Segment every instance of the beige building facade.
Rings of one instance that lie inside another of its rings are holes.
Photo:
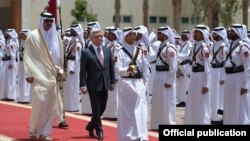
[[[37,28],[38,24],[38,20],[39,14],[43,11],[47,4],[49,0],[0,0],[0,29],[3,30],[9,28],[14,28],[18,30],[26,28],[31,29],[31,30]],[[161,26],[169,25],[169,26],[173,27],[173,13],[172,0],[149,0],[149,9],[148,13],[149,17],[148,26],[149,30],[157,28]],[[121,0],[121,20],[120,27],[123,28],[129,26],[137,26],[143,24],[143,0]],[[88,4],[88,12],[96,15],[103,29],[108,26],[114,25],[115,6],[115,0],[87,0]],[[193,8],[191,0],[182,0],[181,23],[181,29],[187,29],[191,30],[198,22],[194,19],[192,19],[192,10]],[[74,4],[75,0],[61,0],[61,8],[62,24],[64,29],[68,28],[71,24],[74,19],[71,14],[71,10],[76,6]],[[237,14],[234,18],[235,22],[242,23],[242,12],[240,9]],[[85,20],[81,22],[83,27],[86,27],[87,21]]]

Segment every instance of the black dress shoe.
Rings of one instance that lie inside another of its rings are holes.
[[[211,125],[223,125],[223,121],[222,120],[216,121],[211,120]]]
[[[180,103],[175,106],[178,107],[185,107],[186,105],[186,103],[184,102],[180,102]]]
[[[5,101],[16,101],[14,99],[6,98],[1,100]]]
[[[89,136],[92,137],[96,137],[94,133],[94,129],[91,129],[88,125],[85,129],[89,132]]]
[[[97,140],[103,140],[103,132],[101,131],[97,133]]]
[[[66,122],[63,122],[59,123],[59,128],[65,128],[69,126]]]

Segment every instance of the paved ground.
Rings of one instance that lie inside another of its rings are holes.
[[[185,108],[178,108],[177,106],[177,124],[183,124],[184,114]]]
[[[177,123],[175,124],[182,125],[183,123],[184,116],[185,106],[184,108],[182,107],[177,107],[176,110],[177,110],[176,113],[176,121]],[[150,103],[151,99],[151,96],[150,98],[149,96],[148,101],[149,114],[148,118],[149,116],[148,120],[149,118],[148,124],[149,126],[150,120],[151,106],[151,101]]]
[[[182,125],[183,123],[184,112],[185,108],[183,108],[177,107],[176,109],[177,109],[176,113],[177,123],[175,124],[179,125]],[[12,138],[10,138],[0,134],[0,141],[14,141],[14,139]],[[148,109],[149,107],[148,111],[149,110],[148,114],[150,115],[151,111],[151,97],[149,97],[148,100]],[[148,116],[148,126],[150,122],[150,116]],[[81,114],[79,113],[74,113],[77,114]],[[13,103],[15,103],[14,101]],[[28,105],[30,105],[29,103]],[[72,114],[74,114],[73,112]]]

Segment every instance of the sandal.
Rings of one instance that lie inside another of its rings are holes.
[[[40,136],[40,139],[39,137],[40,141],[52,141],[52,138],[48,136]]]

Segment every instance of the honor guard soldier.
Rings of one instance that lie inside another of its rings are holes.
[[[65,83],[64,81],[63,92],[64,110],[67,111],[74,112],[78,112],[79,110],[79,89],[80,89],[78,84],[79,84],[80,63],[81,53],[82,47],[81,40],[83,40],[83,30],[81,25],[79,24],[75,24],[71,26],[71,31],[72,38],[67,48],[66,54],[67,66],[67,75]]]
[[[109,97],[107,102],[107,106],[105,111],[102,116],[104,119],[115,120],[117,119],[118,113],[118,92],[120,77],[117,71],[115,70],[116,88],[112,91],[108,91]],[[121,30],[118,28],[110,27],[108,30],[108,31],[107,39],[110,41],[106,47],[110,49],[112,54],[113,62],[114,66],[116,66],[117,58],[117,53],[122,47],[120,43]]]
[[[2,56],[3,66],[7,67],[3,70],[3,82],[6,82],[4,83],[3,92],[3,99],[7,100],[8,101],[15,101],[17,97],[16,89],[17,87],[17,83],[16,85],[17,79],[17,56],[19,45],[18,39],[17,38],[18,36],[15,30],[16,29],[7,29],[5,32],[6,45],[4,53],[4,54],[3,58]]]
[[[223,98],[224,88],[225,76],[224,65],[224,61],[226,58],[226,53],[228,50],[229,43],[227,37],[226,29],[223,27],[217,27],[212,30],[212,34],[214,42],[212,47],[211,50],[212,54],[211,67],[211,96],[212,116],[212,120],[211,124],[221,124],[222,122],[222,115],[218,114],[218,109],[222,109],[223,107]]]
[[[148,80],[148,76],[149,72],[147,58],[144,56],[143,51],[140,47],[136,46],[135,43],[136,33],[133,28],[129,27],[123,29],[122,47],[119,51],[117,55],[116,69],[121,78],[119,86],[118,99],[119,103],[118,108],[118,135],[119,141],[138,140],[148,140],[148,135],[147,120],[148,112],[146,94],[145,95],[146,89],[145,84]]]
[[[249,44],[250,42],[247,36],[247,30],[245,25],[239,24],[234,24],[230,26],[229,37],[232,41],[227,54],[225,62],[225,73],[224,99],[223,124],[250,124],[250,114],[249,110],[250,104],[250,96],[249,92],[250,86],[250,56],[249,58],[250,50]]]
[[[176,82],[177,60],[177,49],[175,45],[175,39],[174,34],[172,30],[169,26],[165,26],[167,27],[162,27],[158,28],[157,33],[157,39],[161,42],[160,47],[157,53],[157,57],[155,70],[156,70],[153,80],[153,92],[152,96],[151,117],[151,122],[150,126],[152,130],[156,130],[158,129],[160,124],[166,124],[171,125],[176,124]]]
[[[177,89],[176,93],[177,97],[177,107],[185,107],[186,103],[186,99],[188,91],[189,84],[190,78],[190,61],[189,59],[193,45],[192,40],[192,32],[188,30],[182,30],[180,34],[182,42],[180,49],[178,53],[178,59],[179,63],[178,66],[182,72],[183,73],[183,77],[178,78],[177,81]]]
[[[28,33],[29,35],[30,30],[26,29],[24,29],[19,32],[20,42],[19,53],[18,55],[19,59],[18,80],[18,89],[17,102],[22,103],[26,103],[24,104],[30,103],[30,95],[31,97],[30,85],[26,80],[24,72],[23,55],[25,47],[25,43]]]
[[[209,48],[210,48],[209,44],[210,44],[209,36],[210,30],[207,26],[203,25],[197,25],[194,30],[193,34],[194,38],[196,41],[192,50],[191,58],[192,64],[192,71],[190,75],[190,84],[188,92],[187,100],[186,105],[184,117],[184,124],[210,124],[211,122],[211,105],[210,84],[211,80],[210,69],[210,53]]]
[[[90,35],[90,33],[93,28],[97,28],[101,29],[101,27],[98,21],[93,21],[95,22],[89,22],[87,25],[87,34]],[[85,48],[87,48],[91,45],[90,36],[87,36],[90,38],[85,39]]]

